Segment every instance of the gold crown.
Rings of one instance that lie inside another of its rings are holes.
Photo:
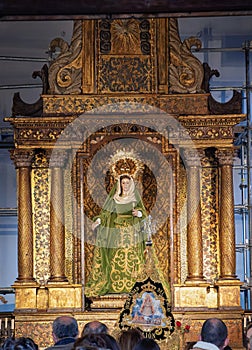
[[[143,172],[144,166],[139,157],[133,150],[129,151],[122,149],[123,150],[118,150],[115,154],[111,156],[110,165],[110,170],[112,175],[116,178],[123,174],[127,174],[132,176],[135,179]]]
[[[156,289],[156,286],[152,284],[149,282],[148,283],[142,286],[142,290],[145,291],[154,291],[155,293]]]

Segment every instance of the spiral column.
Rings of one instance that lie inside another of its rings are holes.
[[[200,183],[200,177],[201,163],[200,158],[201,154],[197,151],[193,150],[185,150],[184,154],[187,171],[187,240],[188,269],[187,282],[198,281],[196,282],[203,281],[203,261],[202,240],[201,217]]]
[[[11,152],[11,157],[15,164],[17,171],[18,193],[18,276],[16,282],[29,283],[35,283],[35,280],[33,276],[33,236],[32,213],[31,184],[31,164],[33,156],[33,151],[19,150],[15,150]]]
[[[233,174],[232,170],[233,164],[233,150],[218,150],[216,154],[218,158],[220,170],[220,199],[221,197],[220,206],[220,219],[219,217],[220,224],[220,228],[219,232],[220,238],[220,242],[219,246],[220,250],[220,279],[235,279],[236,277],[235,272],[236,268],[235,257],[235,233],[234,210],[233,180]]]
[[[58,151],[54,151],[52,156],[50,160],[51,178],[51,189],[50,212],[50,271],[51,275],[48,282],[67,282],[67,278],[65,275],[65,236],[64,213],[64,167],[66,159],[66,153],[63,149]]]

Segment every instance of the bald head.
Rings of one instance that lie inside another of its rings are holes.
[[[81,335],[82,337],[87,334],[93,334],[108,333],[108,329],[106,325],[103,323],[99,321],[93,321],[86,323],[84,327]]]

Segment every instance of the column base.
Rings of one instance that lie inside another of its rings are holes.
[[[38,284],[35,279],[36,278],[20,278],[18,277],[14,283],[14,285],[20,285],[24,284],[28,285],[26,284],[34,285],[38,285]]]
[[[220,309],[233,308],[241,308],[240,303],[240,288],[242,284],[240,280],[236,279],[231,279],[233,280],[227,279],[220,279],[215,284],[219,291],[219,307]]]
[[[206,283],[201,283],[191,282],[187,281],[184,285],[174,285],[174,310],[180,310],[184,308],[189,309],[211,309],[226,310],[241,309],[240,300],[240,289],[241,283],[239,280],[225,281],[219,281],[213,285]]]
[[[196,277],[187,277],[187,280],[186,278],[185,284],[192,285],[206,284],[207,283],[205,279],[204,280],[203,276],[198,276]]]
[[[32,285],[24,284],[16,284],[12,286],[15,290],[15,312],[20,312],[29,310],[29,312],[35,312],[38,310],[42,311],[59,310],[69,310],[74,311],[82,309],[82,285],[59,284],[57,283],[44,286],[40,286],[37,284]]]
[[[48,283],[68,283],[68,280],[66,276],[53,276],[55,277],[50,277],[48,281]]]
[[[191,308],[204,308],[209,307],[216,308],[217,302],[217,296],[213,299],[209,305],[209,300],[207,300],[207,289],[210,285],[207,283],[201,283],[188,281],[183,285],[174,285],[174,309]]]
[[[37,306],[36,299],[38,285],[35,281],[29,283],[21,281],[15,281],[14,285],[12,286],[15,290],[15,310],[28,310],[26,309],[32,310],[32,309],[36,310]]]
[[[47,285],[48,293],[48,309],[54,310],[57,309],[72,309],[77,310],[77,309],[81,310],[82,306],[82,287],[81,285],[59,284],[53,284],[51,283]]]

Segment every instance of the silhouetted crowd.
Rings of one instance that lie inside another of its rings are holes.
[[[54,344],[44,350],[160,350],[160,346],[156,340],[150,338],[146,338],[141,330],[134,328],[121,331],[117,338],[111,335],[107,326],[103,323],[99,321],[92,321],[85,324],[81,332],[79,332],[77,321],[74,317],[68,316],[60,316],[55,319],[52,326],[52,333]],[[223,321],[217,318],[210,318],[205,321],[202,327],[198,342],[187,343],[183,350],[231,350],[228,344],[229,340],[227,327]],[[18,338],[9,338],[5,339],[1,346],[1,350],[39,350],[38,346],[30,337],[22,337]],[[250,335],[252,339],[252,324],[246,328],[245,341],[244,347],[248,350],[252,350],[250,346]],[[167,349],[169,349],[169,345],[167,342]]]

